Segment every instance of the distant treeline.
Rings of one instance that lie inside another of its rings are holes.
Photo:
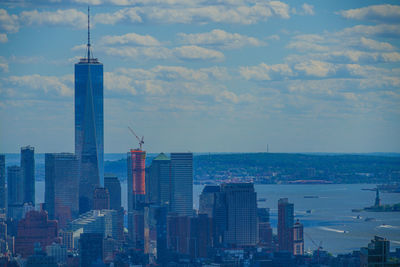
[[[210,176],[216,173],[223,173],[223,170],[230,170],[238,175],[245,170],[246,175],[252,177],[268,177],[263,181],[273,183],[297,180],[325,180],[337,183],[381,183],[400,182],[400,157],[368,155],[338,154],[297,154],[275,153],[249,153],[247,154],[240,154],[202,155],[195,157],[195,174],[200,178]]]
[[[271,183],[286,182],[300,179],[321,180],[331,181],[335,183],[383,183],[400,182],[400,157],[367,155],[333,154],[296,154],[274,153],[240,153],[236,154],[203,154],[194,156],[194,175],[197,182],[227,175],[242,177],[246,176],[255,177],[271,177],[264,182]],[[105,161],[105,172],[114,173],[122,180],[126,180],[126,159],[122,159],[117,161]],[[146,166],[151,163],[152,157],[146,161]]]
[[[304,154],[282,153],[227,153],[223,154],[194,154],[194,174],[196,182],[202,182],[232,177],[236,177],[245,179],[250,178],[259,183],[283,183],[296,180],[325,180],[337,183],[387,183],[400,182],[400,154],[386,154],[382,153],[366,154]],[[112,173],[118,176],[122,181],[126,180],[126,155],[122,153],[120,154],[106,154],[110,160],[105,160],[105,173]],[[44,180],[44,154],[35,154],[36,166],[36,176],[37,180]],[[19,165],[19,154],[6,154],[6,165],[9,166],[14,164]],[[148,154],[146,161],[146,166],[150,165],[152,160],[157,154]]]

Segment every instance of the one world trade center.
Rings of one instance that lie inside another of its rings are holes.
[[[91,52],[89,14],[88,8],[88,32],[87,55],[75,64],[75,152],[79,161],[80,178],[79,189],[79,212],[83,213],[92,209],[93,205],[93,195],[96,188],[100,186],[104,186],[104,142],[103,89],[103,64],[99,62],[97,58],[94,58]]]

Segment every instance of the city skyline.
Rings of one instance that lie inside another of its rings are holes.
[[[104,149],[106,153],[115,152],[123,153],[137,144],[126,127],[131,124],[137,133],[145,136],[145,150],[151,153],[162,151],[223,152],[254,152],[265,151],[268,143],[271,152],[400,152],[400,142],[397,137],[400,126],[399,116],[399,20],[400,8],[395,1],[371,1],[367,3],[356,1],[343,1],[330,4],[311,0],[302,2],[286,1],[219,1],[216,5],[205,1],[193,2],[181,0],[164,3],[153,1],[134,4],[129,1],[87,1],[56,3],[42,1],[36,5],[30,2],[5,2],[0,5],[0,79],[0,119],[1,131],[0,146],[3,153],[17,152],[20,147],[31,143],[36,149],[36,153],[55,152],[73,152],[73,64],[85,54],[87,3],[92,5],[93,41],[93,54],[104,62]]]

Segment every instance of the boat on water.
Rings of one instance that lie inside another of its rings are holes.
[[[310,214],[314,211],[311,209],[306,211],[307,214]]]
[[[258,202],[266,202],[266,198],[260,198],[259,197]]]
[[[376,219],[374,218],[368,217],[363,221],[367,222],[372,221],[376,221]]]
[[[350,211],[355,212],[360,212],[364,210],[362,209],[353,209]]]
[[[303,197],[305,198],[319,198],[319,196],[310,195],[306,195],[306,196]]]

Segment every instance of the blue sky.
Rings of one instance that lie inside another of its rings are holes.
[[[87,35],[87,4],[91,6],[92,41],[93,53],[105,66],[105,152],[125,152],[138,145],[126,127],[130,124],[139,135],[145,135],[145,149],[150,152],[192,151],[197,152],[264,152],[268,143],[271,152],[400,152],[400,7],[397,1],[331,1],[197,0],[77,0],[63,1],[51,0],[29,1],[18,0],[0,2],[0,152],[18,152],[21,146],[29,144],[35,146],[38,152],[74,151],[73,65],[84,55]]]

